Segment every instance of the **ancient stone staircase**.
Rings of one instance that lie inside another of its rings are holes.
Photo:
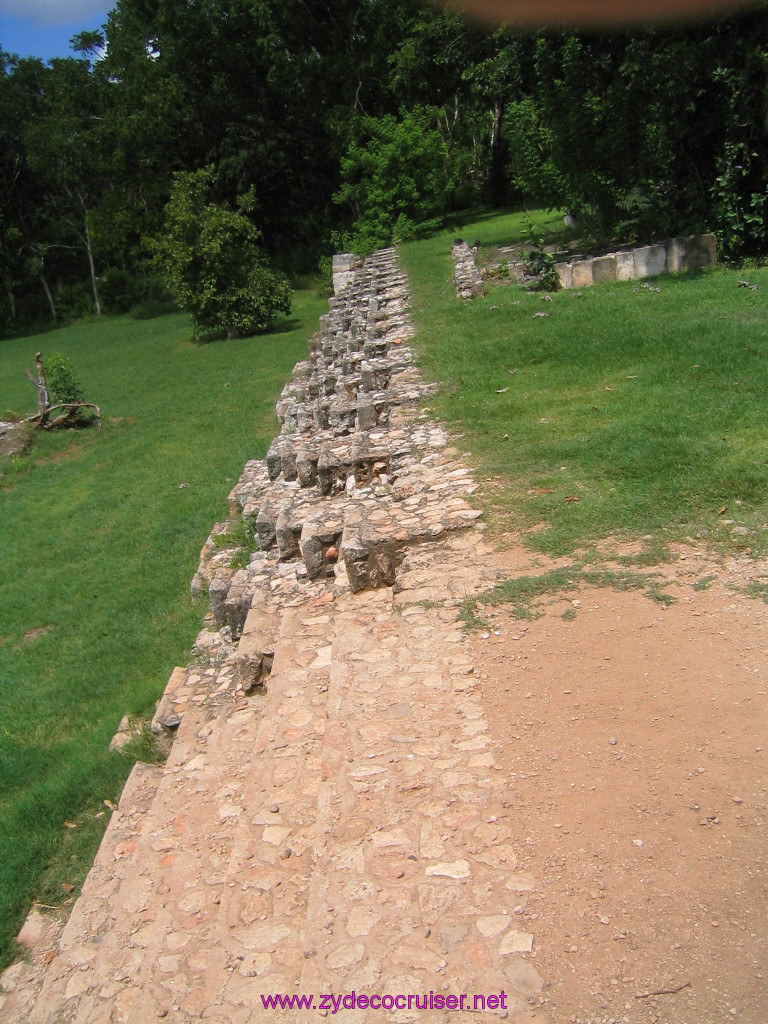
[[[209,588],[212,620],[198,638],[196,662],[173,673],[153,726],[175,738],[164,769],[136,766],[39,991],[18,983],[0,1004],[0,1020],[38,1024],[140,1024],[157,1019],[238,1024],[257,1020],[304,1021],[333,1012],[329,997],[347,997],[345,1020],[448,1020],[454,1012],[434,998],[463,997],[468,1020],[492,1014],[523,1022],[542,983],[528,955],[535,938],[515,924],[535,880],[519,870],[511,839],[512,787],[498,767],[480,692],[457,616],[462,599],[496,578],[485,562],[490,551],[467,498],[476,487],[440,428],[416,411],[429,389],[418,380],[409,349],[405,281],[389,250],[366,262],[335,301],[277,405],[283,428],[264,463],[250,462],[232,495],[232,507],[259,536],[260,548],[241,570],[229,568],[231,525],[218,525],[204,550],[194,589]],[[313,998],[314,1009],[265,1005],[265,999],[298,994]]]

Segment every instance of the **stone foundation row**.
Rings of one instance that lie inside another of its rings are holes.
[[[560,285],[564,289],[589,287],[594,284],[618,281],[640,280],[665,274],[700,270],[717,263],[715,236],[711,234],[678,237],[650,245],[595,257],[580,257],[570,261],[556,264]]]
[[[308,342],[308,359],[298,363],[275,408],[282,428],[264,459],[249,462],[230,496],[231,524],[217,524],[204,549],[192,590],[209,593],[216,625],[228,626],[237,640],[256,594],[331,580],[337,588],[349,587],[353,591],[392,585],[405,548],[472,525],[481,514],[466,501],[477,486],[448,450],[445,430],[417,414],[417,405],[435,391],[420,380],[407,341],[414,332],[408,317],[406,279],[396,265],[394,250],[385,250],[335,273],[339,294],[329,300],[329,313],[320,318],[320,329]],[[259,548],[243,569],[230,568],[235,552],[226,537],[240,519]]]

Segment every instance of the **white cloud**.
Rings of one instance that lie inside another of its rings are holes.
[[[25,0],[22,6],[18,0],[0,0],[0,15],[4,14],[28,21],[38,27],[65,25],[98,19],[104,22],[114,3],[109,3],[109,0]]]

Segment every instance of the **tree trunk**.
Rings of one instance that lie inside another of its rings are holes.
[[[49,307],[53,321],[58,321],[57,313],[52,293],[48,284],[42,273],[41,272],[38,276],[44,291]]]
[[[10,321],[14,321],[16,317],[16,311],[15,296],[10,286],[6,286],[6,291],[8,298],[10,309]]]
[[[507,146],[502,133],[502,122],[505,109],[504,100],[497,99],[494,103],[492,113],[492,127],[490,145],[490,163],[488,185],[489,200],[495,205],[500,205],[504,202],[507,190],[506,167]]]
[[[84,219],[86,248],[90,271],[91,282],[96,314],[101,317],[102,312],[99,298],[95,268],[92,251],[92,246],[88,220],[88,214],[85,210]]]

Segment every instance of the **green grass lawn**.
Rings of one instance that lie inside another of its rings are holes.
[[[174,665],[186,663],[205,608],[191,604],[188,587],[213,521],[227,517],[226,498],[248,458],[262,457],[277,428],[273,404],[327,304],[309,292],[298,292],[291,317],[279,321],[274,335],[194,346],[188,317],[179,314],[141,321],[126,317],[85,322],[40,336],[0,342],[0,411],[33,412],[37,394],[24,375],[37,348],[69,356],[88,399],[101,405],[103,428],[40,435],[31,454],[0,468],[0,770],[0,967],[14,955],[13,938],[33,898],[50,905],[68,896],[61,883],[79,887],[106,824],[105,799],[116,801],[131,762],[107,747],[123,713],[150,716]]]
[[[433,408],[458,431],[486,479],[497,525],[504,529],[539,527],[528,535],[528,543],[547,553],[562,554],[609,535],[652,536],[659,543],[693,536],[764,553],[768,543],[768,269],[717,269],[698,275],[665,276],[653,282],[660,294],[630,282],[553,293],[550,302],[511,283],[488,286],[485,298],[469,302],[456,299],[449,245],[455,235],[490,246],[521,241],[523,214],[485,218],[436,237],[400,247],[411,284],[420,360],[424,375],[445,385]],[[550,235],[561,234],[561,218],[540,213],[535,218]],[[760,287],[754,291],[736,286],[744,278]]]

